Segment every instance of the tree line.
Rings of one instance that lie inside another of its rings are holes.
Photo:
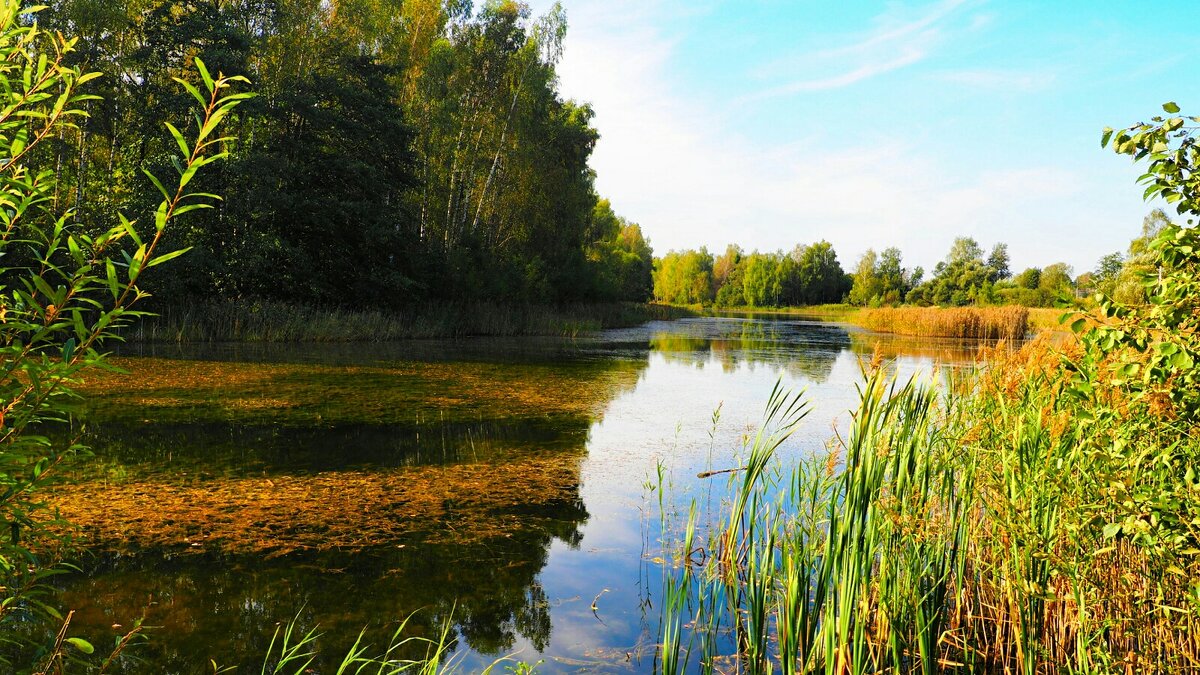
[[[642,300],[649,298],[651,250],[639,226],[618,216],[596,192],[589,159],[597,139],[591,106],[562,98],[555,76],[568,25],[560,5],[535,18],[526,5],[508,0],[488,0],[478,7],[462,0],[62,0],[38,15],[41,26],[80,38],[72,64],[110,75],[89,84],[99,98],[86,102],[88,116],[72,133],[41,147],[35,161],[58,176],[53,208],[71,208],[80,222],[97,223],[114,213],[141,213],[160,196],[141,171],[171,172],[172,140],[161,133],[164,120],[182,128],[190,121],[189,103],[173,79],[195,80],[194,60],[201,57],[212,71],[247,75],[257,93],[226,126],[229,160],[196,179],[200,189],[226,197],[217,210],[192,214],[168,244],[192,249],[155,293],[169,303],[232,297],[349,306],[386,307],[425,301],[491,299],[503,301]]]
[[[729,245],[724,254],[715,257],[705,249],[674,251],[654,260],[653,295],[657,301],[678,304],[702,304],[723,307],[776,307],[839,303],[872,307],[906,305],[927,306],[1006,305],[1049,307],[1064,304],[1079,304],[1099,291],[1124,303],[1145,302],[1144,273],[1151,263],[1150,243],[1170,222],[1162,210],[1154,210],[1144,221],[1141,236],[1133,240],[1127,252],[1116,252],[1100,258],[1095,269],[1075,276],[1072,266],[1059,262],[1012,273],[1007,244],[997,243],[987,252],[973,237],[956,237],[945,258],[936,265],[928,277],[922,266],[904,267],[902,251],[894,247],[866,250],[849,273],[842,268],[830,243],[823,241],[810,245],[798,245],[791,252],[747,253],[737,245]]]
[[[849,291],[852,281],[844,271],[831,244],[825,240],[809,245],[797,245],[791,252],[747,253],[738,245],[729,245],[724,253],[715,257],[704,248],[697,250],[672,251],[654,260],[653,277],[653,294],[656,301],[677,304],[714,304],[720,306],[764,306],[807,305],[840,302]]]

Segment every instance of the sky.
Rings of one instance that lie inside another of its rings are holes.
[[[570,27],[559,72],[562,95],[592,104],[601,137],[593,156],[597,190],[624,217],[640,224],[656,252],[705,246],[716,254],[733,242],[748,250],[789,250],[797,244],[829,240],[848,269],[867,248],[900,247],[906,266],[932,267],[945,256],[956,236],[973,236],[987,251],[998,241],[1008,245],[1014,271],[1064,261],[1080,273],[1091,270],[1102,255],[1125,249],[1153,205],[1142,202],[1138,166],[1099,145],[1103,127],[1126,127],[1161,113],[1161,103],[1176,100],[1186,114],[1200,115],[1199,40],[1200,1],[955,0],[907,2],[776,0],[562,0]],[[533,0],[535,14],[550,8],[551,0]]]

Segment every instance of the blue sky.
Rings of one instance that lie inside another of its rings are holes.
[[[563,0],[570,26],[560,76],[563,95],[593,103],[601,139],[594,156],[598,190],[625,216],[641,224],[656,251],[703,246],[718,252],[733,241],[750,250],[776,250],[826,238],[848,268],[866,248],[901,247],[907,265],[934,266],[957,236],[974,236],[985,248],[1006,241],[1016,269],[1064,261],[1083,273],[1103,254],[1125,248],[1151,206],[1141,202],[1137,167],[1098,146],[1103,126],[1125,126],[1153,116],[1164,101],[1178,101],[1185,114],[1200,114],[1200,82],[1192,71],[1200,53],[1200,2],[957,0],[906,2],[599,0]],[[545,11],[550,1],[536,0],[534,12]]]

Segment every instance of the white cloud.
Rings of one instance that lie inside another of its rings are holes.
[[[571,29],[560,71],[563,94],[594,103],[601,138],[593,158],[599,193],[611,199],[618,212],[642,224],[657,252],[704,245],[715,251],[734,241],[749,249],[773,250],[822,239],[830,239],[847,267],[868,247],[900,246],[910,264],[930,266],[944,256],[955,236],[974,235],[986,246],[995,241],[1008,241],[1016,267],[1064,260],[1082,271],[1114,244],[1083,235],[1099,221],[1114,218],[1110,202],[1094,199],[1101,180],[1052,156],[1032,156],[1027,167],[988,169],[986,156],[937,156],[901,128],[858,129],[852,134],[814,130],[809,138],[781,137],[778,143],[764,144],[739,133],[734,105],[714,109],[699,92],[682,91],[672,71],[678,36],[670,33],[678,24],[663,19],[664,3],[648,1],[568,4]],[[919,35],[961,4],[954,1],[900,27],[882,28],[855,44],[865,51]],[[852,80],[857,70],[840,76]]]

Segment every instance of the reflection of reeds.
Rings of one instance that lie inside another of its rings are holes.
[[[375,651],[364,639],[365,630],[336,664],[336,674],[402,675],[445,675],[464,672],[453,654],[457,641],[452,622],[448,619],[442,623],[434,638],[411,635],[408,626],[411,615],[399,623],[382,652]],[[313,666],[320,653],[318,627],[305,632],[301,627],[301,618],[298,614],[285,624],[277,626],[264,656],[261,673],[270,674],[319,672]],[[504,663],[506,670],[513,673],[532,673],[531,667],[510,657],[500,657],[479,671],[480,675],[488,675]],[[218,673],[227,672],[232,668],[223,669],[213,660],[213,670]]]
[[[991,340],[1011,340],[1024,338],[1029,330],[1029,310],[1025,307],[1006,306],[1002,307],[972,307],[952,308],[930,307],[911,307],[863,309],[852,315],[850,321],[872,330],[913,336],[963,338]]]
[[[993,352],[986,370],[951,382],[943,399],[917,383],[897,384],[876,370],[861,388],[861,401],[831,475],[824,458],[814,457],[785,474],[744,471],[728,503],[729,517],[703,539],[716,554],[699,569],[676,560],[686,571],[674,581],[693,580],[690,624],[703,633],[727,636],[718,656],[705,655],[704,672],[865,674],[870,673],[1040,673],[1195,672],[1200,663],[1195,553],[1188,544],[1147,546],[1103,533],[1105,522],[1125,517],[1122,497],[1148,468],[1126,464],[1102,438],[1120,433],[1121,419],[1095,419],[1080,428],[1060,405],[1060,356],[1035,343],[1019,352]],[[775,436],[757,438],[750,457],[769,457]],[[1164,438],[1132,440],[1144,452],[1162,451]],[[665,606],[667,617],[686,608],[676,603]],[[688,640],[665,634],[669,648]],[[663,656],[664,664],[684,661]]]
[[[162,315],[147,317],[123,336],[130,341],[174,342],[242,341],[255,342],[380,342],[398,339],[484,335],[491,336],[544,335],[573,336],[604,328],[632,326],[652,320],[668,319],[691,315],[686,309],[631,303],[575,304],[554,306],[476,302],[431,304],[396,311],[328,308],[266,301],[226,301],[180,307],[172,306],[160,310]]]

